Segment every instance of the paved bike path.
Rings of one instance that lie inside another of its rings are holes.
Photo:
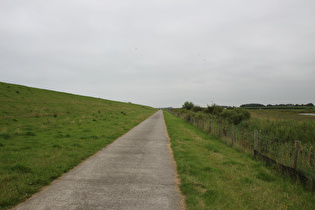
[[[50,186],[17,207],[17,209],[180,209],[181,197],[176,189],[175,176],[175,166],[168,147],[169,141],[167,137],[165,125],[162,111],[159,111],[123,136],[119,138],[111,144],[60,178],[60,180],[56,181]]]

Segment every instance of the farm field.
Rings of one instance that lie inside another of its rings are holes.
[[[290,120],[299,121],[314,121],[315,124],[315,116],[301,115],[299,114],[307,113],[311,113],[315,114],[315,108],[311,107],[306,107],[308,108],[298,109],[248,109],[246,110],[250,112],[252,118],[256,119],[260,119],[272,121]]]
[[[181,180],[180,190],[186,197],[186,204],[188,209],[315,209],[315,196],[313,192],[309,191],[302,186],[286,176],[281,175],[271,168],[265,167],[263,163],[253,160],[252,156],[245,153],[240,153],[236,150],[228,146],[220,140],[213,136],[180,118],[173,115],[168,112],[164,112],[166,124],[171,141],[171,146],[173,150],[179,176]]]
[[[104,147],[156,112],[156,109],[150,107],[127,103],[117,102],[101,99],[39,89],[4,83],[0,83],[0,204],[0,208],[3,209],[11,207],[26,199],[38,191],[44,186],[49,185],[52,181]]]

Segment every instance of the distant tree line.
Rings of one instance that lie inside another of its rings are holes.
[[[313,107],[314,105],[313,103],[303,104],[274,104],[276,105],[269,104],[266,106],[262,104],[255,103],[252,103],[248,104],[244,104],[239,107],[246,108],[252,108],[267,107],[271,108],[272,107],[305,107],[305,106],[309,107]]]
[[[244,104],[239,107],[245,108],[248,107],[265,107],[265,105],[256,103],[251,103],[249,104]]]

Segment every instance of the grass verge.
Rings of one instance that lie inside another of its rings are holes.
[[[52,181],[104,147],[154,113],[157,110],[150,107],[75,95],[26,87],[4,83],[0,83],[0,209],[5,209],[13,206],[21,202],[40,190],[44,186],[50,184]]]
[[[274,170],[264,166],[263,162],[258,162],[252,159],[248,154],[240,153],[221,142],[208,134],[167,112],[164,112],[165,120],[170,138],[175,159],[177,163],[177,170],[181,180],[180,189],[184,196],[186,196],[186,205],[188,209],[315,209],[315,197],[314,193],[307,190],[299,184],[295,183],[289,178],[282,176]]]

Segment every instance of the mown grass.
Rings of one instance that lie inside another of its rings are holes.
[[[38,89],[22,86],[4,83],[0,83],[0,204],[0,208],[3,209],[13,206],[26,199],[46,185],[81,162],[98,151],[154,113],[156,110],[150,107],[126,103],[117,102],[106,100],[63,93]]]
[[[170,137],[175,159],[177,163],[177,170],[181,180],[180,189],[182,193],[186,196],[186,204],[188,209],[315,209],[315,197],[314,193],[307,190],[299,184],[295,183],[290,179],[281,175],[271,168],[265,167],[263,163],[253,160],[250,155],[243,153],[237,151],[211,136],[181,119],[167,112],[164,112],[168,132]]]

